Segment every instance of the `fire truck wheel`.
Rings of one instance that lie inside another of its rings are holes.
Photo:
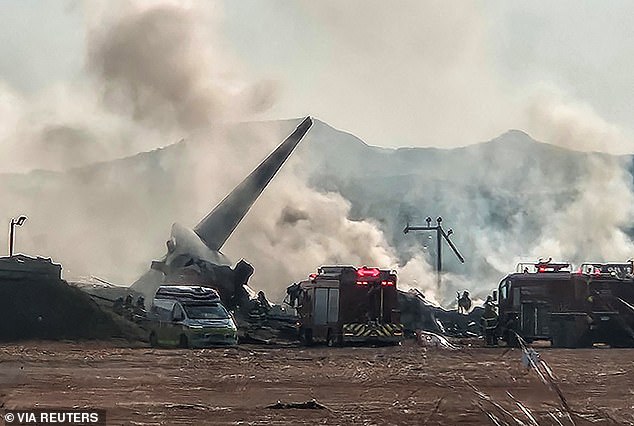
[[[336,335],[331,329],[328,330],[327,341],[327,345],[330,347],[341,346],[341,338]]]
[[[508,347],[516,348],[520,347],[519,341],[516,335],[513,331],[508,331],[506,335],[505,341],[506,341]]]
[[[626,338],[623,337],[619,338],[615,338],[609,339],[608,344],[613,348],[630,348],[634,347],[634,340],[630,338]]]

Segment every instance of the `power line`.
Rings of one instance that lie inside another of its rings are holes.
[[[449,238],[453,233],[453,228],[445,231],[441,224],[443,219],[439,216],[436,220],[437,226],[431,226],[432,219],[429,216],[426,218],[427,226],[410,226],[408,222],[403,231],[405,235],[410,231],[436,231],[437,249],[437,284],[439,289],[441,285],[442,259],[441,251],[442,243],[442,238],[446,241],[454,253],[461,263],[466,262],[454,244]]]

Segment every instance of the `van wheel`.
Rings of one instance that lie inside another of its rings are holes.
[[[179,344],[179,348],[187,349],[190,348],[189,342],[187,336],[181,334]]]
[[[313,344],[312,331],[311,329],[304,329],[301,334],[302,342],[305,346],[310,346]]]
[[[149,338],[150,346],[153,348],[157,348],[158,346],[158,342],[157,337],[155,332],[151,332]]]

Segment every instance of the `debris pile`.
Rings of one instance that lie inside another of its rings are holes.
[[[298,403],[294,402],[288,403],[282,403],[281,401],[277,401],[277,403],[264,407],[270,409],[327,409],[327,407],[313,399],[305,402]]]
[[[271,304],[266,305],[256,299],[250,309],[239,308],[236,314],[236,318],[238,326],[239,339],[241,343],[272,344],[285,344],[298,341],[298,333],[297,322],[298,318],[293,311],[287,310],[283,306]],[[263,314],[255,316],[254,312]]]
[[[419,290],[412,289],[407,292],[403,291],[399,291],[398,298],[401,314],[401,323],[404,325],[405,331],[408,335],[413,336],[417,330],[429,331],[438,334],[451,337],[476,337],[481,335],[480,320],[484,311],[482,307],[476,307],[467,314],[460,313],[456,310],[446,310],[430,302],[425,297]]]
[[[458,347],[449,342],[444,336],[431,332],[419,330],[415,332],[417,343],[421,346],[431,348],[443,349],[450,350],[457,350]]]

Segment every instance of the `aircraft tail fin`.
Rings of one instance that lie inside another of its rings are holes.
[[[313,124],[311,117],[306,117],[292,133],[230,193],[193,229],[196,233],[211,250],[219,250],[229,237],[265,188]]]

